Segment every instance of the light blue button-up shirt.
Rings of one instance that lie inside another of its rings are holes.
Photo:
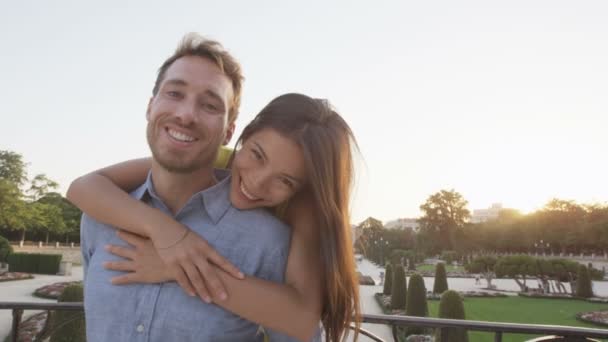
[[[119,258],[105,251],[104,246],[110,244],[127,246],[125,242],[117,237],[115,228],[96,221],[84,214],[81,226],[81,245],[84,263],[85,285],[85,309],[87,340],[91,342],[126,341],[132,342],[203,341],[262,341],[262,335],[258,333],[258,325],[244,319],[214,304],[207,304],[197,297],[190,297],[174,282],[158,284],[134,284],[122,286],[112,286],[109,279],[121,273],[104,269],[102,265],[105,261],[119,260]],[[229,199],[230,177],[226,172],[218,171],[216,175],[222,180],[218,184],[194,195],[174,217],[180,222],[207,240],[209,244],[246,274],[275,282],[283,282],[289,247],[291,229],[264,209],[247,210],[241,211],[231,206]],[[147,181],[130,195],[170,215],[172,214],[155,193],[150,174]],[[267,329],[271,342],[295,340]]]

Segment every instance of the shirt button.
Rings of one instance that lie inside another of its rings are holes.
[[[141,333],[144,332],[144,326],[141,324],[136,327],[137,332]]]

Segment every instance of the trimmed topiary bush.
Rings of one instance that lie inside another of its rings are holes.
[[[593,297],[592,285],[588,269],[583,265],[579,265],[578,272],[576,284],[576,297],[588,298]]]
[[[0,266],[4,266],[5,263],[7,263],[8,256],[13,253],[13,249],[9,241],[5,238],[1,236],[0,237]]]
[[[445,265],[444,263],[439,263],[436,265],[435,272],[435,276],[434,280],[433,293],[436,294],[441,294],[444,292],[448,290],[447,276],[446,272]]]
[[[415,261],[414,258],[409,258],[408,261],[408,270],[413,271],[417,270],[416,269]]]
[[[426,295],[426,290],[423,278],[418,274],[414,274],[410,277],[409,284],[409,288],[407,293],[406,306],[406,315],[411,316],[425,317],[428,316],[428,309]],[[414,327],[406,327],[406,336],[424,333],[424,328]]]
[[[451,290],[447,290],[442,294],[439,306],[439,318],[456,319],[465,319],[465,312],[464,310],[463,299],[458,292]],[[436,342],[468,342],[468,334],[465,329],[459,328],[438,328],[436,335]]]
[[[86,342],[85,323],[84,313],[81,311],[52,311],[47,322],[46,332],[47,336],[50,336],[50,342]],[[66,287],[57,301],[61,302],[83,302],[83,288],[82,284],[74,284]]]
[[[407,284],[404,270],[401,265],[394,265],[391,290],[392,291],[391,298],[391,310],[405,310],[406,306]]]
[[[386,265],[385,272],[385,280],[383,290],[383,294],[386,295],[391,295],[392,283],[393,281],[392,266],[390,263]]]

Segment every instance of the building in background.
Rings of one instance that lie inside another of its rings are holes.
[[[400,218],[395,220],[389,221],[384,225],[384,228],[389,229],[395,229],[402,230],[408,228],[413,229],[411,230],[417,231],[419,227],[419,224],[416,218]]]
[[[503,208],[501,203],[494,203],[490,208],[486,209],[477,209],[473,210],[473,213],[471,217],[471,223],[481,223],[498,218],[499,215]]]

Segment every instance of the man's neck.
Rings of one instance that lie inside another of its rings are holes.
[[[210,187],[216,184],[217,180],[214,175],[214,171],[212,167],[206,168],[190,173],[179,173],[169,172],[157,163],[153,161],[151,171],[155,192],[174,215],[181,209],[194,194]]]

